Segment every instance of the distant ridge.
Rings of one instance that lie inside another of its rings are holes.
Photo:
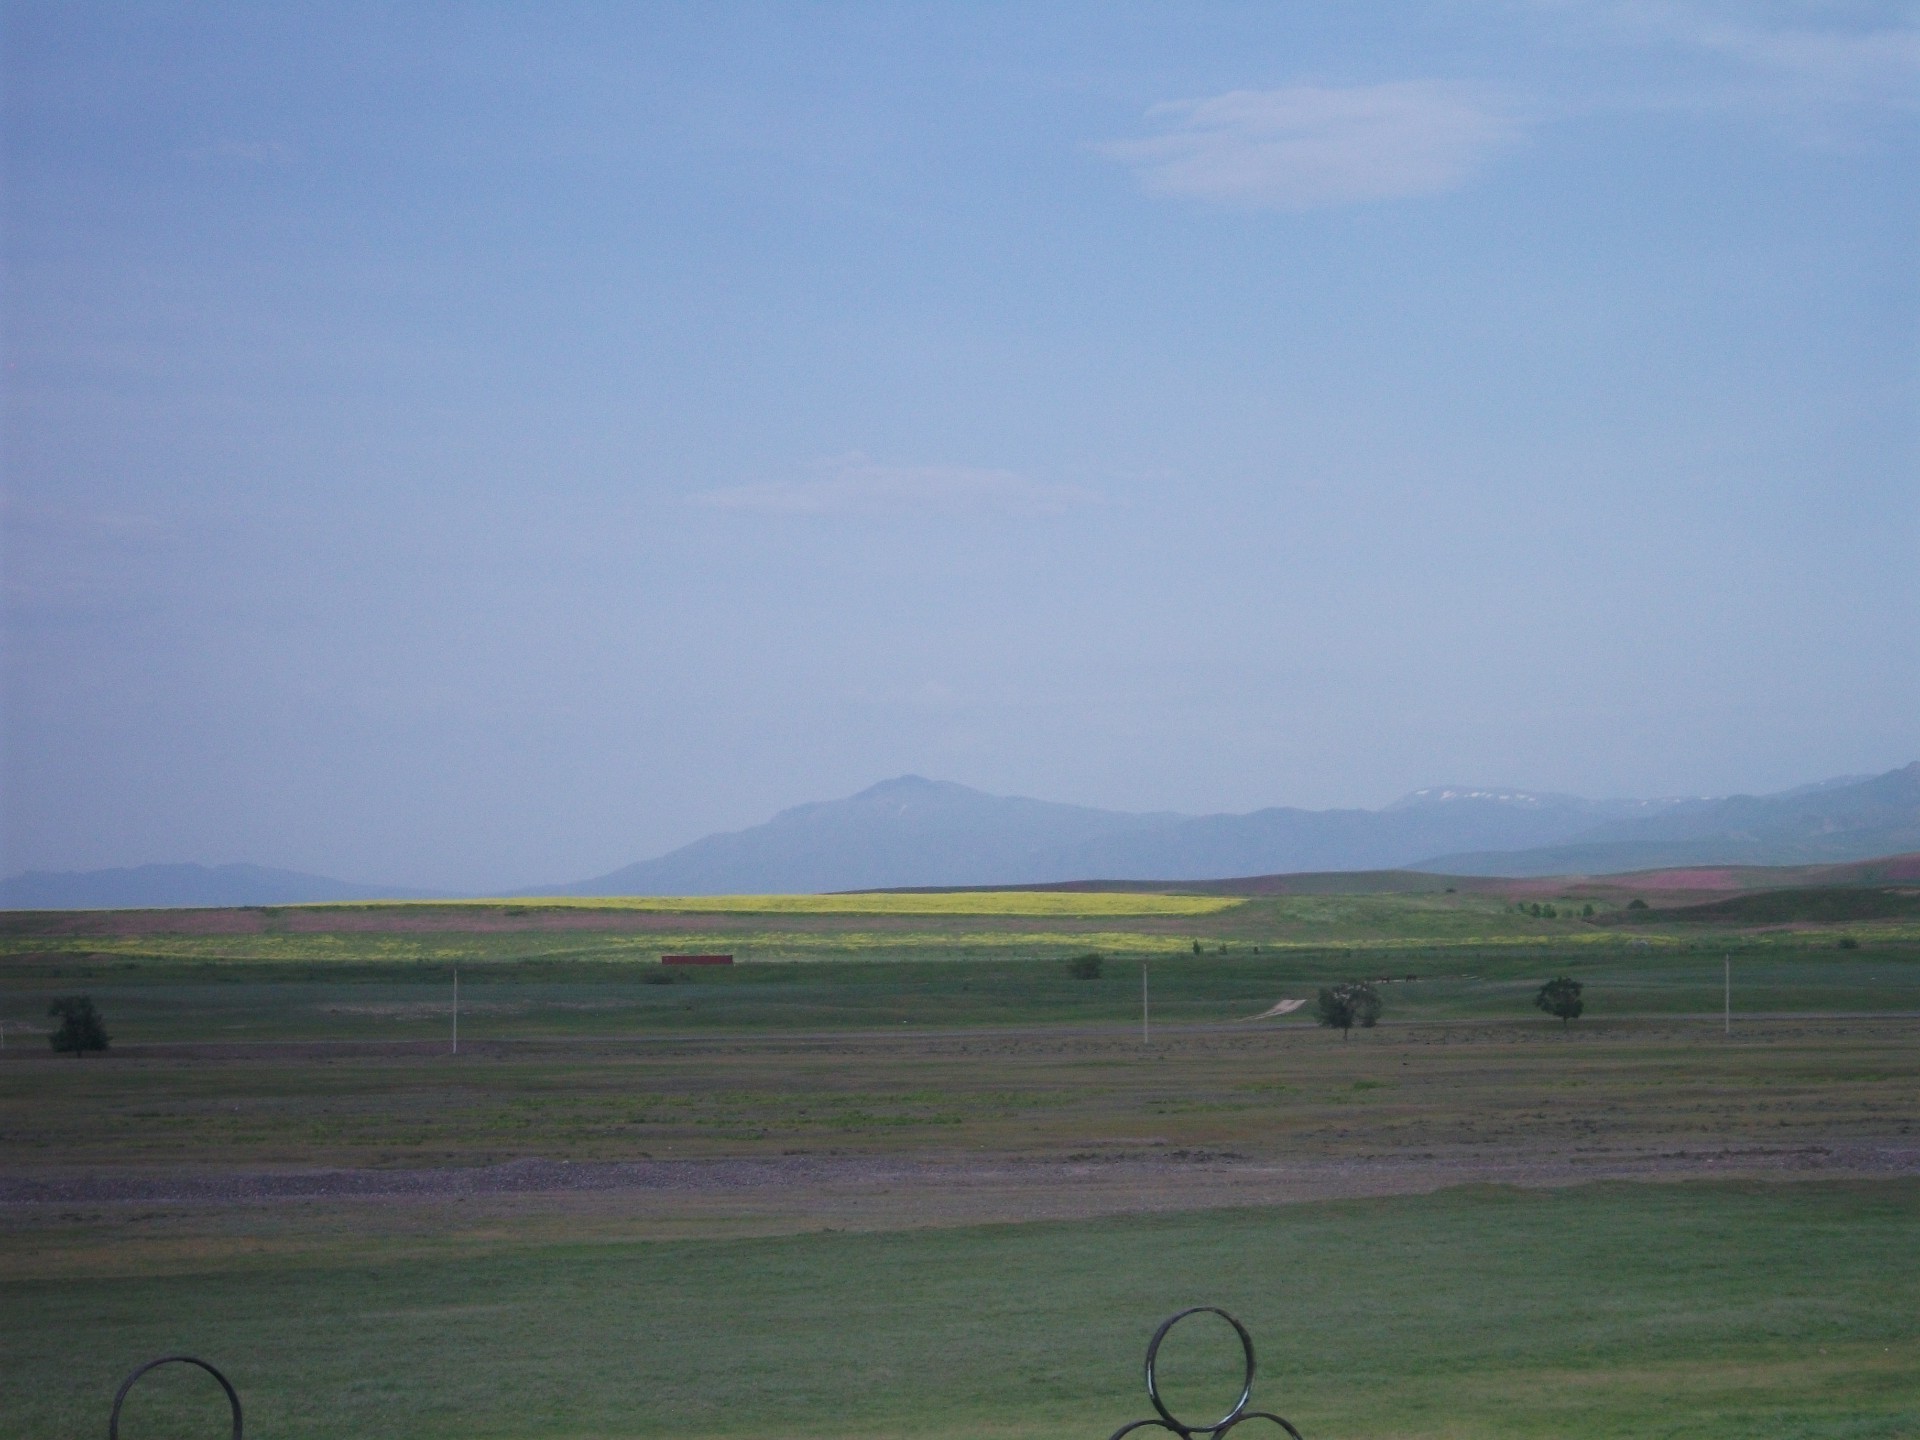
[[[299,872],[249,865],[152,864],[135,867],[78,872],[33,871],[0,880],[0,909],[107,909],[221,907],[446,897],[427,892],[348,882]]]
[[[1877,777],[1801,787],[1778,795],[1679,802],[1654,815],[1607,822],[1563,843],[1515,853],[1500,849],[1437,855],[1416,868],[1468,875],[1604,874],[1695,865],[1768,865],[1833,863],[1920,850],[1920,761]]]
[[[1491,877],[1604,876],[1692,867],[1828,865],[1920,851],[1920,761],[1882,775],[1826,781],[1770,795],[1703,800],[1588,800],[1580,797],[1497,787],[1431,786],[1378,810],[1307,810],[1281,806],[1243,814],[1127,813],[982,792],[956,783],[903,775],[843,799],[799,805],[756,827],[706,837],[671,853],[571,885],[522,887],[506,893],[567,896],[684,895],[1059,886],[1141,888],[1266,884],[1261,893],[1415,891]],[[0,909],[238,906],[462,897],[240,865],[158,865],[75,873],[31,872],[0,881]]]
[[[1826,781],[1770,796],[1707,800],[1596,800],[1500,787],[1447,786],[1419,790],[1378,811],[1275,808],[1236,815],[1135,814],[991,795],[954,783],[903,775],[842,800],[798,806],[757,827],[708,837],[675,851],[560,890],[575,895],[755,893],[1040,885],[1221,880],[1240,877],[1337,873],[1403,871],[1462,876],[1592,874],[1683,865],[1834,863],[1920,849],[1920,762],[1881,776]]]
[[[1714,865],[1587,875],[1558,874],[1543,877],[1459,875],[1411,869],[1291,873],[1196,880],[1083,880],[1008,887],[1037,892],[1171,892],[1227,896],[1378,894],[1432,894],[1450,891],[1503,895],[1655,895],[1681,897],[1691,894],[1726,895],[1787,889],[1807,890],[1900,888],[1920,891],[1920,851],[1835,864],[1768,866]],[[882,893],[941,893],[999,887],[911,887]]]

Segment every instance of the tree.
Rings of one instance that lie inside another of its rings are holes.
[[[1316,1014],[1320,1024],[1342,1030],[1344,1040],[1356,1022],[1363,1028],[1372,1028],[1382,1012],[1382,1003],[1373,986],[1362,981],[1346,981],[1319,990],[1316,1005]]]
[[[57,1053],[71,1053],[78,1057],[87,1051],[106,1051],[109,1047],[109,1039],[99,1015],[90,997],[83,995],[58,998],[50,1005],[48,1015],[60,1017],[61,1024],[50,1036],[51,1047]]]
[[[1103,970],[1103,956],[1097,953],[1088,953],[1074,957],[1067,961],[1067,970],[1071,977],[1080,980],[1094,980],[1100,978]]]
[[[1534,1004],[1541,1010],[1562,1019],[1564,1027],[1567,1021],[1580,1016],[1583,1010],[1582,983],[1566,976],[1547,981],[1536,994]]]

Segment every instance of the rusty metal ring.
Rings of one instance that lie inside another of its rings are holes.
[[[1251,1400],[1255,1368],[1255,1355],[1250,1335],[1241,1322],[1222,1308],[1211,1306],[1196,1306],[1178,1312],[1162,1323],[1150,1341],[1145,1360],[1146,1387],[1150,1401],[1168,1428],[1187,1437],[1198,1431],[1215,1433],[1234,1423]],[[1156,1371],[1157,1353],[1164,1339],[1179,1322],[1196,1314],[1213,1314],[1225,1320],[1238,1336],[1244,1355],[1244,1381],[1239,1397],[1224,1416],[1208,1424],[1189,1425],[1175,1417],[1160,1396]]]
[[[208,1362],[195,1356],[176,1354],[159,1357],[139,1366],[124,1379],[114,1399],[109,1421],[108,1440],[118,1440],[118,1426],[124,1401],[135,1384],[150,1371],[167,1364],[178,1363],[193,1365],[211,1374],[225,1392],[230,1405],[232,1420],[231,1440],[243,1440],[242,1408],[236,1390],[220,1370]]]

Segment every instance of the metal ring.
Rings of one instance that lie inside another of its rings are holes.
[[[1180,1311],[1163,1322],[1150,1341],[1145,1362],[1146,1386],[1151,1403],[1170,1428],[1187,1437],[1198,1431],[1216,1432],[1232,1424],[1250,1402],[1255,1371],[1255,1353],[1249,1333],[1236,1318],[1224,1310],[1214,1306],[1197,1306]],[[1206,1425],[1190,1426],[1177,1419],[1162,1400],[1159,1392],[1155,1367],[1158,1351],[1162,1342],[1175,1325],[1184,1319],[1201,1313],[1210,1313],[1225,1319],[1238,1335],[1243,1350],[1245,1367],[1243,1388],[1238,1399],[1226,1414],[1218,1420]]]
[[[114,1400],[109,1422],[108,1440],[118,1440],[118,1426],[123,1403],[136,1382],[150,1371],[169,1363],[182,1363],[196,1366],[213,1376],[225,1392],[230,1405],[232,1418],[232,1440],[243,1440],[242,1415],[241,1403],[234,1387],[218,1369],[208,1362],[190,1355],[177,1354],[164,1356],[148,1361],[131,1372],[121,1384]]]

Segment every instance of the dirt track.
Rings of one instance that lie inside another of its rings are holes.
[[[533,1160],[459,1168],[84,1173],[58,1176],[0,1176],[0,1205],[15,1211],[46,1206],[148,1204],[219,1206],[341,1201],[398,1203],[492,1197],[676,1198],[703,1206],[724,1197],[758,1210],[825,1214],[883,1194],[904,1211],[960,1209],[984,1219],[1412,1193],[1471,1183],[1553,1186],[1596,1181],[1747,1176],[1757,1178],[1882,1178],[1920,1175],[1920,1142],[1891,1142],[1824,1145],[1570,1151],[1531,1154],[1433,1153],[1299,1160],[1250,1159],[1230,1152],[1148,1148],[1091,1150],[1064,1157],[956,1156],[909,1160],[871,1156],[581,1162]]]

